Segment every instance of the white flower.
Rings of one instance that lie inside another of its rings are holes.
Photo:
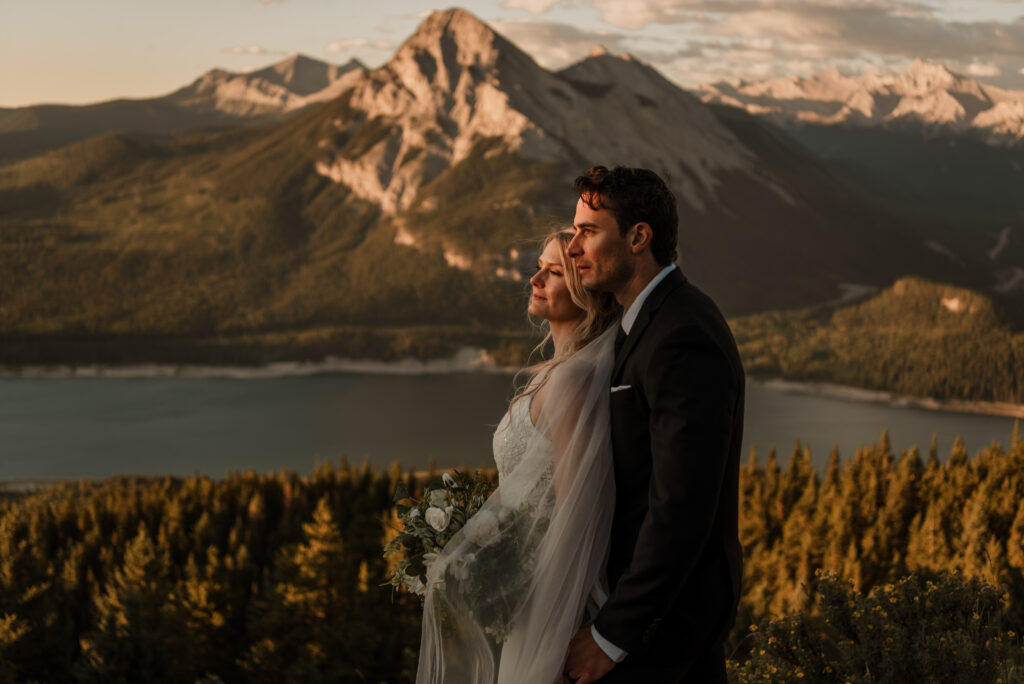
[[[408,516],[411,518],[415,518],[420,517],[421,514],[419,509],[418,508],[414,508],[409,512]]]
[[[438,531],[442,531],[446,529],[450,521],[450,512],[432,505],[427,510],[424,517],[428,524]]]
[[[455,486],[456,482],[454,478],[448,473],[444,473],[442,476],[442,479],[445,485],[449,487]]]
[[[482,545],[497,536],[499,529],[499,521],[497,516],[490,510],[481,510],[472,518],[468,524],[469,530],[466,531],[472,542],[477,544]]]
[[[403,580],[408,590],[418,595],[425,595],[426,591],[425,585],[418,576],[411,576],[405,573]]]
[[[444,489],[436,489],[429,492],[429,500],[431,505],[436,507],[443,506],[447,498],[447,491]]]

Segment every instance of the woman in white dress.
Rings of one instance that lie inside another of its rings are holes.
[[[618,308],[611,295],[585,291],[565,248],[573,234],[560,231],[547,237],[533,278],[529,313],[542,319],[554,351],[551,359],[530,368],[530,381],[518,391],[494,435],[494,455],[500,486],[428,567],[417,684],[514,684],[559,682],[571,637],[605,600],[604,574],[614,495],[608,412],[608,395]]]

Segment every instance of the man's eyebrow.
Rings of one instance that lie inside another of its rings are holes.
[[[575,223],[574,226],[576,228],[596,228],[600,227],[597,224],[588,222],[584,222],[580,223]]]

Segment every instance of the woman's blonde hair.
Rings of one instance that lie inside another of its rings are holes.
[[[520,399],[537,391],[554,368],[598,337],[618,318],[621,310],[612,293],[587,290],[583,285],[578,271],[567,252],[568,246],[573,237],[572,231],[561,230],[550,233],[541,244],[541,253],[552,242],[557,242],[566,286],[573,303],[584,312],[584,317],[574,329],[563,347],[555,350],[553,357],[525,367],[516,374],[514,383],[518,388],[510,406]],[[552,336],[548,322],[543,320],[538,326],[548,329],[546,335],[530,353],[530,358],[542,352]],[[530,380],[521,383],[519,377],[525,374]]]

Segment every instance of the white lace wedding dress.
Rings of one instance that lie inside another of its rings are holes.
[[[603,583],[614,497],[608,406],[614,328],[556,367],[546,381],[544,402],[534,425],[530,412],[531,396],[515,401],[494,432],[493,451],[500,484],[478,513],[459,530],[428,569],[417,684],[488,684],[554,683],[560,678],[570,640],[590,612],[604,601]]]
[[[533,395],[529,395],[512,404],[495,430],[492,441],[493,456],[498,473],[499,485],[505,484],[504,497],[527,502],[534,505],[540,505],[542,496],[553,494],[554,456],[552,442],[534,426],[530,412]],[[526,460],[527,467],[537,467],[536,477],[525,477],[521,475],[511,478],[511,473],[524,462],[524,458],[531,446],[536,450],[535,457]],[[529,490],[520,490],[525,484]],[[547,501],[550,506],[554,501]]]

